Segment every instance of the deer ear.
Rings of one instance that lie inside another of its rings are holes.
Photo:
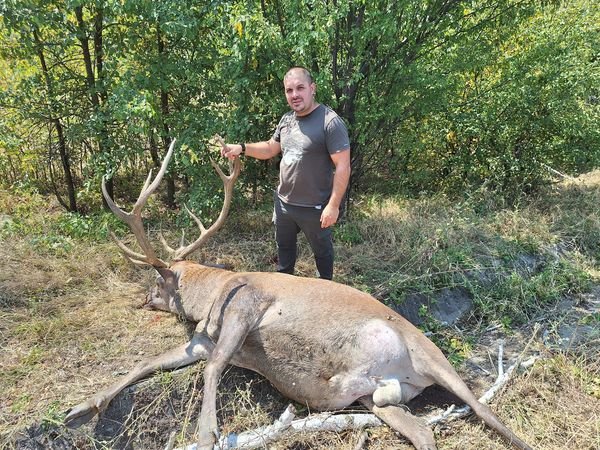
[[[165,268],[155,268],[156,270],[161,276],[164,280],[166,284],[176,281],[177,277],[175,273],[171,269]]]
[[[232,264],[224,263],[226,264],[216,263],[202,263],[202,265],[209,267],[227,270],[231,271],[235,268],[234,267]]]

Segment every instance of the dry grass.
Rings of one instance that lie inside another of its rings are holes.
[[[4,298],[0,320],[2,339],[0,350],[0,387],[2,391],[0,432],[7,441],[13,433],[42,418],[62,411],[114,380],[117,372],[125,370],[147,355],[156,353],[185,339],[185,329],[176,325],[176,319],[167,316],[151,314],[136,307],[143,299],[143,294],[148,277],[132,272],[124,264],[115,265],[114,258],[120,258],[114,251],[103,246],[92,248],[85,246],[76,249],[66,259],[38,255],[22,240],[5,241],[0,249],[0,259],[12,262],[5,265],[0,275],[0,292]]]
[[[11,235],[0,242],[0,260],[4,261],[0,279],[0,448],[14,448],[18,436],[30,435],[19,443],[22,448],[61,446],[65,448],[163,448],[171,432],[175,432],[178,445],[192,441],[202,393],[202,364],[170,374],[159,374],[118,397],[100,421],[72,432],[59,425],[63,412],[114,381],[144,358],[186,341],[189,330],[170,315],[138,309],[147,288],[152,284],[154,274],[127,266],[111,243],[95,244],[74,240],[69,251],[43,251],[26,236]],[[582,177],[574,187],[568,183],[524,210],[500,211],[484,224],[448,202],[423,200],[409,203],[388,200],[363,207],[364,218],[353,222],[362,241],[351,244],[338,239],[338,279],[373,292],[380,289],[386,279],[417,277],[419,273],[443,268],[437,259],[441,250],[460,259],[469,253],[451,253],[447,249],[492,246],[488,236],[538,245],[568,242],[571,247],[590,251],[581,258],[589,258],[598,244],[597,206],[600,202],[600,172]],[[511,429],[540,450],[600,449],[600,365],[596,344],[573,352],[549,350],[541,345],[535,349],[543,357],[533,368],[515,378],[491,406]],[[223,433],[243,431],[272,423],[288,404],[264,379],[248,371],[231,367],[224,375],[219,390],[218,416]],[[228,227],[195,257],[200,260],[231,264],[240,270],[273,270],[274,245],[268,218],[261,211],[232,218],[239,227]],[[435,428],[439,449],[505,449],[507,444],[477,420],[471,418]],[[323,433],[288,437],[269,449],[353,449],[362,434],[357,432]],[[494,362],[486,361],[488,349],[484,336],[475,336],[473,359],[490,370],[492,377],[474,373],[468,363],[459,368],[479,394],[492,383]],[[413,448],[386,427],[367,430],[367,449]],[[298,274],[310,277],[315,271],[308,245],[301,240]],[[566,211],[569,204],[579,205],[583,195],[586,203],[580,216]],[[4,196],[0,201],[9,215],[20,213]],[[514,358],[522,343],[515,332]],[[433,396],[432,401],[443,407],[446,401]],[[309,413],[298,405],[301,416]],[[249,230],[241,236],[235,229]],[[598,267],[589,263],[590,273]]]

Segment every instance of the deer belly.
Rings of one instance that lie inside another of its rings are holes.
[[[321,377],[300,376],[285,380],[274,380],[267,376],[278,390],[287,397],[317,410],[325,410],[340,409],[350,405],[362,397],[372,396],[374,402],[379,406],[406,403],[423,391],[423,387],[399,381],[399,377],[385,377],[346,373],[335,375],[327,380]]]
[[[417,395],[432,382],[417,374],[413,369],[408,350],[394,330],[387,326],[384,320],[372,320],[364,324],[356,335],[337,340],[332,334],[315,332],[309,335],[301,334],[291,335],[289,328],[275,333],[257,333],[249,335],[232,364],[248,368],[262,374],[285,396],[319,410],[342,408],[351,404],[359,398],[376,393],[377,403],[404,403]]]

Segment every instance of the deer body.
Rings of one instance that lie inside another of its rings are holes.
[[[149,177],[131,213],[126,213],[117,207],[104,190],[107,202],[115,214],[129,225],[144,253],[137,253],[117,241],[122,251],[133,262],[152,266],[159,273],[156,286],[147,296],[145,307],[171,312],[197,324],[191,340],[187,343],[141,363],[122,379],[71,410],[64,421],[69,425],[76,426],[91,420],[126,386],[157,371],[181,367],[203,359],[207,361],[204,371],[204,393],[198,425],[198,447],[204,450],[213,448],[218,430],[216,411],[216,395],[219,379],[227,363],[253,370],[263,375],[285,396],[316,410],[339,409],[359,401],[394,429],[405,436],[420,450],[436,449],[432,430],[399,405],[410,400],[431,384],[439,384],[466,402],[476,414],[517,448],[526,450],[531,448],[498,420],[490,408],[481,404],[457,374],[439,349],[407,320],[371,296],[356,289],[330,281],[263,272],[237,273],[182,260],[222,225],[228,211],[233,185],[240,169],[238,159],[229,177],[216,167],[225,185],[225,202],[219,218],[207,231],[193,214],[202,235],[190,245],[174,250],[165,245],[177,261],[169,265],[157,257],[143,231],[141,209],[161,180],[173,151],[174,141],[153,184]]]
[[[267,378],[283,394],[314,409],[335,409],[347,406],[362,396],[370,394],[389,379],[396,379],[401,386],[402,402],[407,402],[435,381],[421,373],[406,361],[419,357],[410,353],[424,345],[418,341],[424,339],[429,349],[439,353],[441,360],[449,366],[439,350],[432,344],[408,321],[370,296],[357,290],[337,283],[276,273],[235,273],[187,262],[180,262],[170,268],[179,274],[181,303],[173,302],[175,309],[171,311],[199,324],[197,331],[205,332],[214,344],[219,340],[225,305],[232,310],[230,314],[242,316],[247,335],[238,350],[232,355],[231,363],[258,372]],[[206,286],[194,291],[193,287],[202,283]],[[274,292],[273,286],[284,286]]]

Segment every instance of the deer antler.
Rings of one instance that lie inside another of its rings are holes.
[[[193,252],[198,248],[223,225],[228,215],[232,199],[233,187],[240,173],[241,167],[241,163],[239,158],[235,158],[233,161],[229,161],[229,173],[227,176],[211,157],[210,163],[222,179],[224,186],[224,196],[223,205],[219,216],[215,222],[207,229],[203,225],[202,221],[185,206],[186,211],[194,220],[197,224],[200,230],[200,236],[193,242],[185,247],[183,244],[176,250],[171,249],[161,237],[163,244],[169,251],[174,260],[181,260]],[[215,138],[223,148],[226,145],[222,138],[216,134]]]
[[[144,230],[141,214],[142,210],[151,194],[155,191],[162,179],[172,156],[176,140],[177,139],[173,139],[159,171],[151,185],[152,170],[149,174],[137,200],[133,207],[132,211],[128,213],[119,208],[110,197],[106,189],[105,178],[102,181],[102,191],[105,199],[110,209],[115,215],[126,223],[134,234],[143,253],[138,253],[132,250],[124,244],[110,231],[110,235],[112,239],[130,261],[137,265],[150,265],[156,268],[168,267],[167,263],[157,257]]]
[[[168,267],[169,264],[157,257],[144,230],[141,213],[150,195],[156,190],[162,179],[172,156],[176,140],[173,139],[160,169],[153,182],[151,184],[152,171],[149,175],[131,212],[127,213],[117,206],[107,193],[104,177],[102,181],[102,191],[108,205],[113,213],[127,224],[134,235],[143,253],[135,252],[122,242],[110,231],[110,236],[128,259],[137,265],[150,265],[156,268]],[[200,236],[192,243],[186,246],[182,245],[177,249],[172,249],[161,234],[160,239],[166,249],[174,260],[181,260],[194,251],[219,229],[223,225],[228,214],[232,198],[234,184],[240,173],[241,165],[239,158],[229,162],[231,172],[227,176],[212,159],[210,161],[224,183],[224,203],[220,214],[216,221],[206,230],[200,219],[193,214],[186,206],[186,210],[195,221],[200,229]],[[215,137],[222,146],[226,145],[221,137],[217,135]]]

